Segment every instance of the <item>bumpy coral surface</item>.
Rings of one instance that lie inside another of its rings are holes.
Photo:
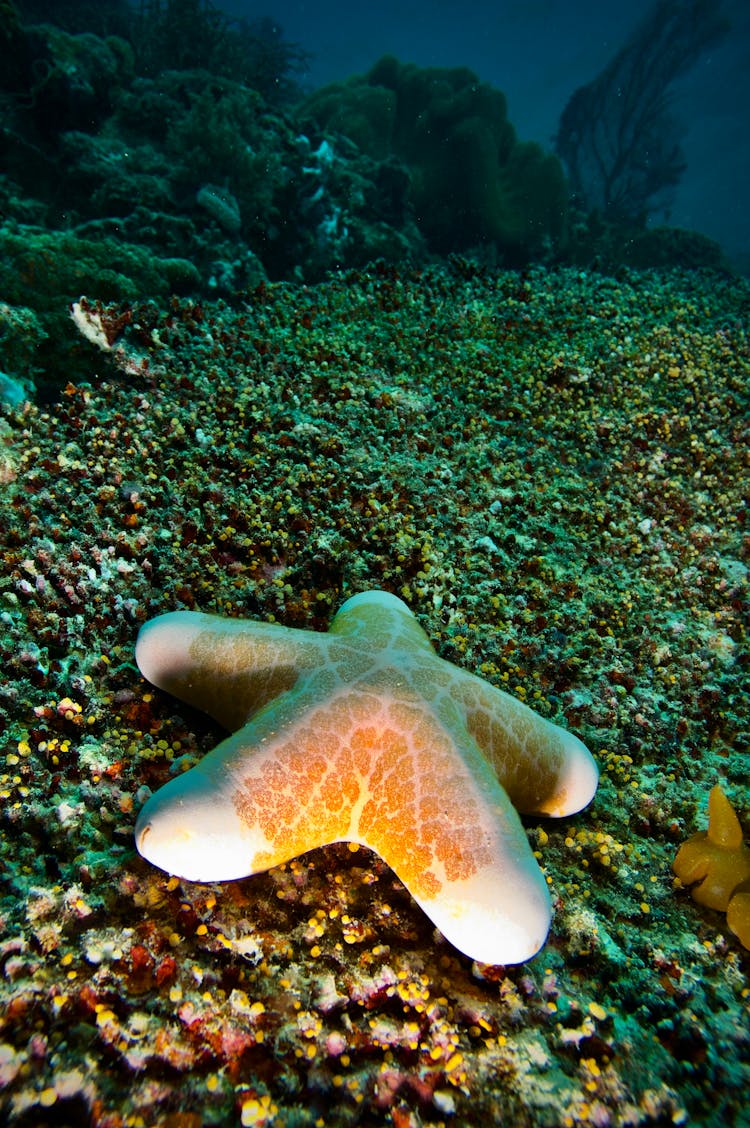
[[[543,1127],[742,1123],[750,1078],[749,955],[718,915],[677,887],[670,868],[678,843],[700,828],[708,789],[719,781],[747,827],[748,729],[741,696],[746,675],[748,412],[748,287],[717,276],[622,274],[617,280],[578,272],[484,273],[459,260],[450,269],[400,274],[385,268],[309,288],[262,286],[236,308],[187,302],[78,312],[100,350],[87,382],[71,382],[53,405],[6,407],[0,429],[2,659],[0,1102],[13,1124],[166,1125],[424,1125],[497,1123]],[[480,675],[579,735],[599,760],[601,787],[586,814],[551,823],[530,817],[525,824],[551,893],[555,912],[547,946],[528,964],[509,968],[477,966],[441,940],[387,867],[365,850],[333,845],[256,877],[220,885],[173,879],[136,856],[132,828],[143,800],[222,738],[217,726],[141,680],[133,660],[138,627],[154,615],[181,607],[324,630],[344,597],[374,586],[406,599],[441,656]]]

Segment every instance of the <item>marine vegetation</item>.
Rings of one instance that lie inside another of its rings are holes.
[[[686,168],[678,123],[671,110],[672,87],[726,33],[728,26],[720,14],[721,0],[657,0],[631,37],[595,79],[575,91],[561,115],[555,149],[565,165],[577,205],[585,211],[595,211],[608,221],[644,224],[649,216],[667,211],[674,191]]]

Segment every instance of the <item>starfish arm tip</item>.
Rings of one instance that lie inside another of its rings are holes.
[[[337,613],[350,611],[363,605],[374,606],[396,610],[413,618],[414,614],[404,601],[397,596],[387,591],[379,589],[372,589],[355,594],[346,600]]]
[[[562,764],[559,771],[554,792],[541,807],[538,813],[554,817],[562,817],[574,814],[587,807],[596,794],[599,778],[598,768],[592,755],[580,739],[566,730],[557,729],[563,754]]]
[[[497,875],[494,870],[476,880],[457,884],[452,888],[447,888],[434,900],[419,899],[420,905],[443,935],[455,948],[470,958],[489,965],[508,965],[522,963],[532,958],[544,945],[551,922],[551,903],[546,883],[535,862],[530,861],[522,882],[518,882],[511,896],[498,896]]]
[[[190,881],[203,882],[234,880],[254,872],[252,861],[264,844],[255,840],[229,803],[194,770],[169,782],[147,800],[138,815],[135,830],[136,848],[143,858],[168,873]]]
[[[144,678],[161,688],[167,688],[177,680],[188,664],[189,647],[204,616],[188,611],[176,611],[166,613],[148,621],[140,628],[135,649],[136,662]]]

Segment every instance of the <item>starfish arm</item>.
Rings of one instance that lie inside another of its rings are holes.
[[[370,653],[377,653],[387,649],[392,654],[397,651],[404,655],[417,655],[435,660],[436,656],[428,637],[410,608],[398,597],[386,591],[370,590],[351,597],[343,604],[333,619],[328,634],[335,636],[361,641],[363,637],[367,639],[367,648]]]
[[[204,882],[234,880],[255,872],[251,861],[263,845],[258,834],[245,824],[234,808],[231,781],[224,770],[225,764],[233,762],[245,752],[244,730],[240,730],[221,743],[193,768],[168,782],[151,795],[139,812],[135,829],[137,851],[150,862],[168,873],[191,881]]]
[[[465,710],[467,726],[516,808],[523,813],[560,817],[575,813],[587,806],[597,790],[598,770],[595,761],[586,747],[576,736],[540,716],[517,699],[477,677],[464,671],[457,671],[453,696]]]
[[[316,664],[323,636],[271,624],[234,619],[188,611],[166,613],[149,621],[141,628],[136,645],[136,661],[144,677],[160,688],[210,715],[229,731],[236,731],[254,713],[275,697],[292,688],[303,670]]]
[[[579,738],[541,717],[522,702],[485,681],[438,658],[412,611],[398,597],[383,591],[368,591],[350,598],[337,613],[327,637],[332,642],[335,635],[367,638],[369,654],[387,652],[400,663],[404,677],[416,691],[438,711],[450,713],[455,705],[465,712],[466,726],[484,754],[518,811],[562,817],[579,811],[590,802],[598,786],[598,770],[591,754]]]
[[[454,947],[471,958],[487,964],[516,964],[531,959],[543,946],[549,930],[551,918],[550,897],[544,877],[535,860],[516,811],[500,787],[496,785],[499,793],[492,797],[485,794],[481,812],[482,823],[476,832],[483,837],[485,853],[493,859],[466,878],[445,879],[436,895],[413,892],[415,900],[444,936]],[[457,852],[462,851],[459,836],[456,840]]]
[[[532,957],[544,943],[552,915],[548,890],[512,803],[468,733],[459,722],[445,726],[430,708],[410,698],[402,682],[395,685],[374,732],[361,731],[362,751],[371,758],[364,803],[360,803],[350,837],[374,850],[388,863],[430,919],[456,948],[474,959],[493,964],[519,963]]]
[[[404,699],[404,683],[396,681],[392,698],[366,688],[339,691],[322,706],[315,690],[281,696],[189,771],[154,794],[141,811],[135,833],[139,851],[160,868],[192,880],[226,880],[256,873],[330,842],[348,840],[370,847],[388,863],[446,938],[467,955],[488,963],[511,963],[530,958],[543,943],[551,920],[548,891],[513,806],[468,735],[462,734],[463,748],[421,704]]]
[[[350,837],[353,808],[360,794],[361,780],[352,759],[353,723],[374,700],[353,693],[336,695],[322,703],[321,683],[328,684],[325,669],[312,677],[307,685],[277,697],[185,774],[168,783],[151,796],[140,812],[136,826],[136,841],[139,852],[154,864],[176,875],[195,881],[222,881],[248,876],[289,860],[314,848]]]

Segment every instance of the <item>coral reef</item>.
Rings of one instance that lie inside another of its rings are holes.
[[[504,94],[479,80],[468,68],[421,68],[386,55],[364,76],[327,86],[311,95],[298,111],[302,120],[352,138],[373,160],[395,156],[408,167],[410,175],[410,197],[420,228],[433,248],[445,252],[484,243],[492,245],[504,260],[511,263],[527,260],[564,236],[568,191],[559,161],[535,144],[519,142],[508,119]]]
[[[0,307],[0,346],[5,368],[14,375],[23,377],[42,401],[59,393],[61,373],[74,380],[91,372],[92,356],[70,323],[68,302],[91,288],[104,300],[133,299],[148,291],[155,297],[191,292],[199,285],[199,274],[193,263],[186,259],[161,257],[143,247],[111,237],[82,236],[69,232],[51,232],[27,224],[9,224],[0,228],[0,291],[4,299]]]
[[[643,84],[641,106],[657,105],[654,130],[637,133],[602,99],[601,129],[620,119],[631,173],[647,137],[657,180],[625,179],[587,197],[585,162],[569,166],[583,211],[575,210],[558,159],[516,139],[502,95],[465,69],[421,68],[385,57],[368,73],[292,106],[300,54],[272,24],[232,22],[208,0],[0,2],[0,543],[0,1121],[18,1128],[198,1128],[220,1126],[441,1128],[480,1123],[552,1128],[746,1124],[750,1072],[750,898],[738,828],[750,820],[747,667],[750,294],[704,237],[622,218],[622,193],[647,211],[680,169],[665,139],[659,84]],[[460,954],[433,926],[386,863],[363,846],[332,843],[242,881],[197,883],[158,871],[135,852],[134,828],[150,797],[194,767],[224,734],[215,723],[142,680],[133,650],[140,627],[166,611],[194,611],[324,632],[344,599],[375,587],[405,599],[438,655],[579,735],[599,761],[601,787],[584,817],[524,818],[540,889],[548,892],[553,921],[545,949],[521,966],[487,966]],[[681,856],[729,848],[726,916],[695,899],[671,867],[718,780],[737,807]],[[604,94],[639,79],[627,47],[605,74]],[[684,11],[711,17],[716,6],[692,0]],[[590,113],[591,87],[573,106]]]
[[[697,904],[670,871],[676,848],[697,826],[708,789],[720,779],[748,825],[747,636],[748,286],[710,273],[491,272],[459,258],[443,269],[398,271],[385,265],[310,287],[262,283],[234,306],[191,299],[78,305],[78,324],[90,328],[91,372],[68,382],[55,403],[7,405],[0,420],[0,624],[2,768],[0,775],[0,1114],[20,1128],[44,1124],[139,1125],[430,1125],[510,1123],[536,1128],[743,1124],[750,1078],[749,955],[717,912]],[[325,630],[343,597],[376,585],[406,598],[441,657],[477,674],[581,735],[601,765],[600,791],[583,818],[525,821],[555,909],[549,941],[537,958],[517,968],[478,966],[441,941],[388,868],[365,850],[332,845],[245,881],[202,885],[167,877],[136,856],[132,828],[146,796],[201,757],[222,735],[214,724],[142,681],[133,660],[138,627],[165,610],[192,609]]]
[[[269,277],[319,278],[334,267],[362,265],[377,258],[423,257],[426,248],[406,203],[407,185],[404,171],[320,139],[313,146],[292,118],[270,107],[262,92],[235,78],[201,69],[142,69],[130,43],[119,37],[70,32],[54,25],[24,28],[10,7],[3,14],[0,35],[15,63],[0,75],[0,108],[3,116],[0,244],[2,297],[9,308],[0,340],[4,350],[0,363],[11,379],[23,380],[43,401],[59,392],[61,371],[77,380],[79,343],[72,337],[65,306],[89,290],[100,299],[157,297],[165,293],[231,297]],[[170,4],[171,18],[186,18]]]
[[[51,25],[23,29],[16,18],[3,29],[18,65],[3,76],[3,175],[0,186],[8,219],[83,238],[118,238],[125,254],[134,244],[158,257],[188,258],[200,273],[195,290],[226,295],[259,281],[259,270],[247,265],[252,258],[273,278],[303,272],[317,278],[333,266],[362,264],[372,258],[422,251],[420,238],[403,206],[393,205],[398,180],[364,155],[308,142],[295,119],[270,106],[266,91],[252,86],[252,70],[242,69],[243,81],[208,68],[190,54],[171,64],[141,69],[132,44],[119,37],[70,32]],[[210,185],[234,198],[241,220],[230,227],[201,206],[201,193]],[[168,5],[164,16],[192,24],[184,5]],[[149,278],[143,276],[140,295],[151,295]],[[79,297],[62,291],[59,298]]]
[[[332,271],[363,267],[375,261],[424,263],[437,253],[477,248],[487,262],[565,261],[602,267],[625,262],[638,267],[673,264],[722,266],[721,254],[711,241],[684,232],[622,230],[589,217],[568,223],[568,187],[557,158],[517,139],[507,116],[504,96],[465,69],[421,68],[384,57],[365,77],[324,89],[298,106],[278,105],[268,90],[283,91],[293,60],[273,29],[230,27],[211,4],[154,3],[140,6],[129,24],[119,4],[91,13],[91,4],[59,5],[62,25],[24,26],[11,4],[0,6],[0,40],[10,61],[0,75],[0,111],[3,120],[0,198],[3,302],[0,368],[44,402],[55,397],[66,377],[78,380],[79,348],[66,321],[66,306],[86,291],[101,300],[158,297],[168,292],[234,301],[266,279],[314,282]],[[55,5],[25,4],[29,14],[48,14]]]

